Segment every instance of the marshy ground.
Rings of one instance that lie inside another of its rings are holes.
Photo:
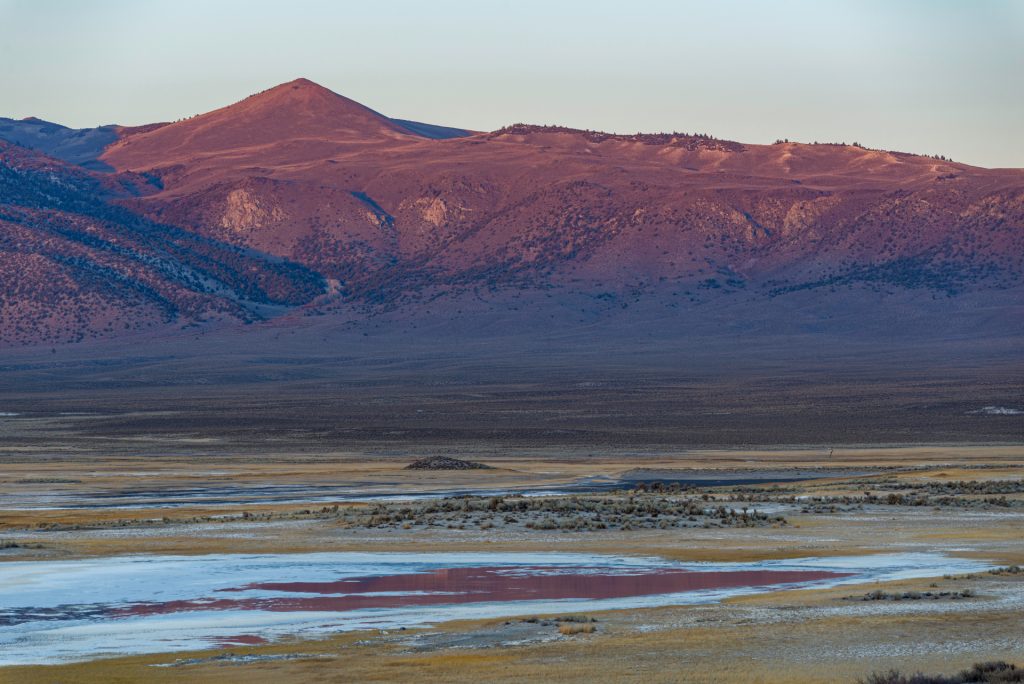
[[[0,512],[0,559],[44,561],[139,554],[287,553],[329,551],[480,552],[574,552],[719,562],[934,551],[1004,567],[1024,564],[1024,450],[1015,446],[918,446],[835,449],[827,460],[820,449],[729,449],[641,455],[614,450],[546,453],[535,448],[482,459],[472,445],[451,452],[495,466],[492,470],[404,471],[419,453],[344,453],[222,457],[113,458],[107,461],[64,455],[41,460],[8,453],[0,483],[0,501],[16,502]],[[595,680],[729,682],[850,682],[879,670],[949,672],[986,660],[1022,661],[1024,651],[1024,574],[1009,570],[737,597],[715,604],[595,612],[569,620],[558,614],[442,623],[433,627],[346,632],[320,639],[226,644],[213,651],[120,657],[81,663],[0,669],[0,681],[210,681],[214,682]],[[344,499],[301,502],[301,491],[346,486]],[[250,494],[270,485],[291,487],[288,503]],[[407,498],[360,501],[382,493],[415,493]],[[50,496],[33,506],[29,491]],[[194,504],[174,492],[191,491]]]

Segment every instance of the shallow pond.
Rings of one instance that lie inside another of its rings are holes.
[[[576,554],[317,553],[296,554],[175,556],[144,555],[56,562],[0,562],[0,664],[44,663],[136,653],[163,652],[258,643],[286,636],[313,637],[334,631],[422,626],[446,620],[587,611],[713,602],[739,594],[979,571],[987,564],[933,554],[894,554],[737,563],[679,563],[660,559]]]

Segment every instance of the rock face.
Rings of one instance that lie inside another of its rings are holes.
[[[410,470],[436,470],[440,471],[453,470],[492,469],[492,467],[481,463],[442,456],[434,456],[415,461],[404,468]]]
[[[254,312],[245,300],[334,316],[354,326],[388,315],[427,317],[438,326],[472,308],[493,317],[515,311],[516,327],[542,328],[562,319],[587,325],[608,312],[645,307],[650,320],[698,324],[729,308],[734,322],[753,314],[775,321],[813,305],[804,328],[840,322],[854,330],[873,320],[915,321],[922,301],[932,308],[920,330],[986,303],[983,321],[1017,336],[1021,295],[1024,291],[1024,169],[983,169],[936,158],[842,144],[742,144],[689,133],[616,135],[560,127],[520,125],[480,134],[392,119],[301,78],[206,114],[172,124],[103,131],[118,137],[89,160],[75,147],[74,161],[107,174],[49,160],[43,183],[58,178],[56,196],[69,184],[90,185],[89,202],[125,222],[173,231],[178,248],[173,258],[220,269],[218,277],[192,276],[186,289]],[[13,285],[17,265],[0,274],[7,312],[37,309],[36,300],[60,297],[66,301],[39,330],[108,328],[109,313],[90,323],[74,320],[76,301],[89,310],[118,306],[92,284],[109,278],[109,267],[81,269],[79,257],[53,259],[69,233],[64,231],[21,258],[40,278]],[[27,205],[5,187],[0,203],[8,230],[6,251],[14,253],[74,213],[68,206]],[[171,296],[141,300],[116,318],[132,323]],[[30,146],[43,123],[7,121],[5,125]],[[7,183],[24,183],[7,156],[0,161]],[[36,335],[39,341],[78,338],[55,332]],[[135,270],[164,273],[147,257]],[[34,323],[26,322],[19,340],[31,342]],[[53,222],[39,212],[60,211]]]

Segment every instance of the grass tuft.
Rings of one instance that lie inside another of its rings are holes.
[[[582,634],[593,634],[596,630],[596,626],[592,623],[581,623],[574,622],[570,623],[563,623],[559,624],[558,629],[559,633],[568,636]]]

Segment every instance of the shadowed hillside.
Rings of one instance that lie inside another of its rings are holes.
[[[287,307],[305,304],[323,291],[322,279],[307,269],[284,260],[226,244],[178,228],[157,224],[108,202],[110,198],[145,191],[149,180],[138,176],[97,176],[21,148],[0,143],[0,291],[2,296],[0,339],[1,343],[73,342],[96,336],[111,336],[166,326],[182,327],[221,321],[255,321],[263,317],[263,307]]]

